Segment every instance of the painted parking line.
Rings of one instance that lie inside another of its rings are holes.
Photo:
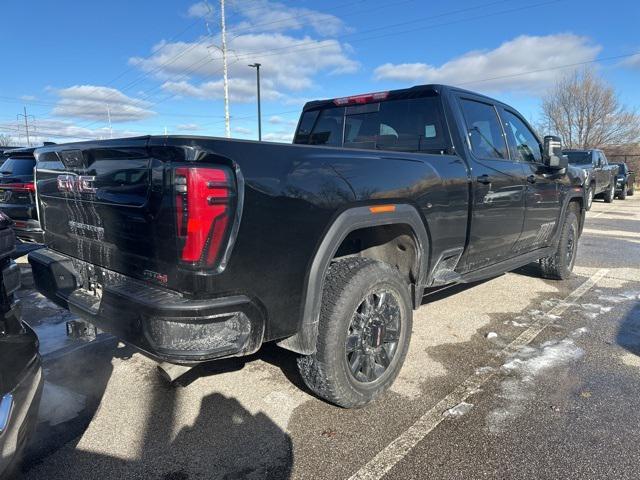
[[[463,382],[427,412],[410,427],[380,452],[352,476],[349,480],[376,480],[381,478],[388,472],[401,460],[422,440],[444,420],[443,412],[461,403],[477,392],[480,387],[496,375],[494,370],[472,374]],[[550,324],[554,321],[603,278],[607,273],[609,269],[600,269],[559,303],[522,333],[498,354],[499,358],[510,355],[531,342]]]
[[[598,213],[594,215],[589,217],[590,218],[597,218],[605,213],[606,212],[602,212]]]

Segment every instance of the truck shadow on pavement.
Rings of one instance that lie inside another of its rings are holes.
[[[65,358],[47,367],[47,380],[62,388],[73,388],[74,393],[85,396],[84,408],[75,417],[54,425],[42,420],[23,467],[25,479],[90,479],[152,478],[166,480],[186,480],[192,478],[218,478],[227,480],[251,478],[282,479],[290,477],[293,463],[292,443],[288,434],[262,412],[250,412],[236,399],[213,393],[196,400],[184,394],[185,389],[158,380],[150,394],[140,398],[146,405],[138,411],[124,408],[120,415],[132,415],[131,421],[144,425],[132,439],[117,430],[117,420],[113,424],[114,432],[104,432],[104,417],[98,420],[98,427],[90,425],[96,418],[113,371],[112,359],[129,359],[133,352],[132,348],[105,344],[78,358]],[[201,374],[212,374],[241,369],[245,363],[232,359],[221,364],[205,366]],[[91,439],[96,430],[99,437],[94,444]],[[110,438],[114,445],[105,445],[105,440]],[[193,416],[193,422],[184,420]],[[114,410],[112,406],[102,406]],[[98,453],[103,449],[108,453]]]
[[[640,302],[636,302],[629,312],[627,314],[620,325],[616,338],[616,343],[628,351],[640,357]]]

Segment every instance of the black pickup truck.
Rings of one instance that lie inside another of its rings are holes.
[[[612,203],[616,195],[616,178],[618,167],[616,164],[610,164],[603,151],[598,149],[592,149],[590,150],[566,150],[563,152],[568,158],[570,165],[583,170],[584,182],[587,200],[586,205],[586,210],[590,210],[594,198],[598,197],[602,197],[606,203]]]
[[[48,247],[29,254],[37,289],[53,301],[163,361],[187,365],[219,358],[250,354],[269,341],[300,354],[298,367],[307,385],[320,396],[343,407],[362,406],[391,385],[404,362],[412,329],[412,310],[420,306],[424,295],[443,286],[485,279],[539,260],[543,276],[562,280],[571,274],[584,218],[585,197],[580,179],[571,176],[556,136],[540,141],[522,116],[508,105],[474,93],[438,84],[308,103],[304,108],[293,145],[199,137],[158,136],[69,144],[37,149],[36,179],[40,214]]]

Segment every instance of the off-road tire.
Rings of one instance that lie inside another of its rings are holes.
[[[628,187],[627,194],[628,196],[632,196],[634,195],[634,191],[635,187],[633,183]]]
[[[618,196],[619,199],[621,200],[625,200],[628,194],[628,190],[627,185],[624,185],[621,191]]]
[[[612,203],[615,197],[615,185],[612,183],[608,188],[608,190],[603,194],[604,202],[607,203]]]
[[[330,265],[324,283],[316,352],[311,355],[298,357],[298,368],[305,383],[315,394],[329,402],[345,408],[355,408],[364,406],[388,389],[396,378],[404,362],[409,345],[412,327],[412,304],[407,281],[402,278],[397,269],[388,264],[370,259],[356,257],[335,261]],[[366,383],[356,380],[348,364],[346,346],[346,339],[356,311],[365,297],[380,287],[392,293],[399,307],[400,317],[399,337],[395,351],[384,373],[374,381]]]
[[[543,277],[551,279],[562,280],[569,278],[572,272],[577,252],[577,248],[579,237],[579,223],[575,208],[570,205],[568,209],[562,226],[559,240],[556,251],[553,255],[539,259]],[[572,252],[569,258],[568,252],[568,248],[572,248]]]
[[[595,190],[593,185],[589,185],[587,188],[586,197],[586,205],[585,210],[588,211],[590,210],[593,204],[594,196],[594,192]]]

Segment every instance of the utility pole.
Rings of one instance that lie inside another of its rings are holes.
[[[112,139],[112,125],[110,111],[110,106],[111,105],[107,104],[107,112],[109,128],[109,138]]]
[[[262,140],[261,129],[261,102],[260,79],[260,71],[261,63],[255,63],[247,66],[256,68],[257,80],[257,97],[258,119],[258,140],[260,141]]]
[[[231,138],[230,125],[229,103],[228,82],[227,53],[226,35],[225,12],[225,0],[220,0],[221,16],[221,32],[222,46],[223,68],[224,99],[225,117],[225,133],[227,138]]]
[[[33,122],[35,122],[35,117],[27,115],[26,105],[25,107],[24,105],[23,110],[24,114],[17,114],[18,126],[18,136],[19,134],[19,123],[21,122],[20,117],[23,117],[25,129],[26,136],[27,146],[31,146],[30,142],[29,125],[29,117],[31,117]]]

